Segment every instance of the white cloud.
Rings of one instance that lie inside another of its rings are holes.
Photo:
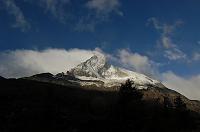
[[[163,84],[167,87],[181,93],[182,94],[191,99],[200,100],[200,75],[193,76],[189,78],[184,78],[179,76],[172,72],[167,72],[162,74],[163,80]]]
[[[164,36],[162,36],[161,41],[162,44],[165,49],[168,49],[176,47],[175,44],[174,45],[170,37]]]
[[[185,59],[186,57],[186,56],[181,50],[174,48],[175,49],[167,50],[166,49],[164,56],[170,60],[174,60]]]
[[[48,49],[40,51],[34,50],[20,50],[1,52],[0,55],[0,62],[1,60],[0,67],[0,75],[6,77],[17,77],[28,76],[39,73],[45,72],[49,72],[55,74],[59,72],[64,72],[74,67],[79,64],[79,63],[84,61],[91,57],[95,51],[96,50],[90,50],[72,49],[68,50],[60,49]]]
[[[123,15],[123,13],[119,10],[120,4],[119,0],[89,0],[86,4],[86,8],[87,6],[90,10],[91,9],[95,10],[97,14],[108,14],[112,12],[115,12],[119,14],[119,15]]]
[[[13,15],[11,16],[15,17],[15,23],[11,26],[15,28],[19,28],[22,30],[20,31],[25,31],[29,29],[31,28],[29,27],[31,27],[29,23],[26,19],[22,11],[21,10],[16,4],[14,0],[3,0],[2,3],[5,7],[6,11],[7,9],[8,14]]]
[[[49,72],[55,74],[59,72],[64,72],[72,68],[91,57],[94,53],[95,52],[100,52],[105,54],[109,59],[113,60],[122,66],[129,68],[137,72],[138,72],[151,76],[155,76],[157,72],[155,68],[153,67],[156,67],[156,63],[152,61],[146,56],[141,55],[137,53],[132,53],[131,51],[124,49],[118,51],[118,56],[113,55],[105,53],[101,50],[101,49],[97,48],[94,50],[70,49],[71,50],[59,49],[48,49],[39,51],[37,50],[20,50],[8,51],[0,52],[0,75],[4,76],[5,77],[15,77],[28,76],[39,73],[45,72]]]
[[[195,61],[199,61],[200,59],[200,53],[196,52],[193,54],[193,60]]]
[[[141,55],[138,53],[134,53],[129,50],[125,49],[122,49],[118,51],[117,56],[113,55],[109,55],[108,57],[113,61],[119,64],[123,67],[130,69],[137,72],[142,73],[146,75],[150,76],[154,78],[158,78],[158,70],[157,72],[156,68],[158,65],[159,64],[152,61],[146,56]]]

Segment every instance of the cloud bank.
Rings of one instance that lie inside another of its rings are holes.
[[[122,67],[127,68],[134,71],[144,74],[153,78],[157,78],[158,80],[158,72],[156,68],[157,68],[158,64],[149,59],[148,57],[135,52],[132,52],[128,49],[120,49],[122,50],[118,50],[117,55],[118,56],[114,56],[113,54],[112,58],[115,62],[117,61]]]
[[[168,71],[170,72],[167,72],[162,74],[163,80],[163,84],[167,87],[176,91],[177,91],[182,94],[191,99],[193,99],[200,100],[200,74],[195,76],[192,76],[188,78],[181,77],[172,72]]]
[[[72,49],[68,50],[62,49],[47,49],[45,50],[40,51],[34,50],[22,50],[8,51],[0,53],[0,75],[6,77],[14,77],[18,78],[19,77],[28,76],[39,73],[45,72],[49,72],[55,74],[60,72],[64,72],[72,68],[91,57],[96,51],[77,49]]]
[[[20,50],[8,51],[0,52],[0,75],[6,77],[16,77],[28,76],[39,73],[45,72],[49,72],[55,74],[60,72],[64,72],[72,68],[88,59],[96,52],[103,52],[101,49],[97,48],[93,50],[75,49],[71,49],[67,50],[63,49],[57,49],[35,50]],[[143,56],[137,53],[133,53],[130,51],[126,49],[122,49],[117,52],[117,56],[105,53],[104,54],[109,57],[107,58],[113,60],[117,63],[121,65],[123,67],[128,68],[137,72],[138,72],[149,75],[155,75],[154,63],[147,56]]]

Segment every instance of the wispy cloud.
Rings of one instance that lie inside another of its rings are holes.
[[[170,50],[166,50],[164,56],[170,60],[177,60],[182,59],[186,59],[186,54],[184,53],[180,50],[176,48]]]
[[[0,2],[1,3],[2,3],[5,8],[7,12],[7,13],[15,18],[15,22],[12,26],[12,27],[21,29],[22,32],[23,30],[23,32],[28,30],[28,28],[29,30],[31,26],[30,24],[26,19],[21,9],[19,9],[21,8],[17,6],[14,0],[4,0]]]
[[[71,10],[74,5],[75,2],[71,0],[39,0],[39,3],[40,7],[44,8],[45,13],[50,13],[55,18],[64,24],[69,24],[71,28],[75,31],[82,32],[94,32],[97,26],[103,23],[111,19],[110,18],[112,13],[118,14],[120,16],[124,15],[123,14],[121,10],[119,9],[121,5],[119,1],[120,0],[91,0],[80,2],[80,4],[75,3],[81,11],[86,13],[78,14],[74,13],[74,10]]]
[[[178,27],[179,27],[184,24],[184,22],[180,20],[175,21],[175,23],[173,24],[161,23],[157,18],[153,17],[151,19],[150,17],[147,21],[147,25],[151,24],[152,23],[155,29],[159,30],[163,36],[172,35],[173,33],[177,28]]]
[[[85,31],[94,32],[96,28],[96,26],[101,23],[102,23],[102,20],[97,18],[91,14],[86,15],[88,16],[83,16],[79,18],[75,24],[74,29],[76,31],[81,32]]]
[[[154,28],[158,31],[160,32],[160,37],[157,42],[159,46],[160,44],[164,51],[164,56],[170,60],[175,60],[186,59],[186,57],[187,55],[180,49],[176,43],[174,43],[173,38],[172,40],[175,30],[183,24],[183,22],[179,20],[177,21],[173,24],[161,23],[160,21],[153,17],[148,19],[147,25],[153,24]]]
[[[76,30],[74,31],[87,31],[94,32],[97,27],[98,26],[111,20],[113,14],[117,14],[119,16],[123,16],[123,12],[120,10],[121,4],[119,1],[120,0],[90,0],[86,2],[84,7],[86,7],[88,13],[85,15],[80,16],[77,20],[77,22],[74,29]]]
[[[57,18],[60,22],[65,23],[68,18],[70,13],[66,10],[70,4],[71,2],[71,0],[39,0],[39,5],[43,8],[44,8],[45,13],[48,12],[51,14],[52,14],[53,17]]]
[[[200,53],[198,52],[194,52],[193,56],[193,60],[196,61],[200,61]]]
[[[118,14],[119,15],[123,15],[122,10],[121,12],[119,8],[120,6],[121,5],[119,1],[120,0],[89,0],[86,4],[86,6],[88,9],[92,9],[93,10],[99,15],[108,15],[110,13],[114,12]]]
[[[118,14],[118,16],[123,16],[123,14],[121,10],[120,9],[121,3],[117,0],[91,0],[83,1],[77,4],[77,2],[70,0],[37,0],[39,1],[31,0],[23,0],[24,3],[32,4],[38,6],[38,7],[43,9],[45,15],[50,14],[54,19],[63,24],[70,27],[71,28],[75,31],[85,31],[94,32],[97,27],[98,26],[111,20],[113,14]],[[31,24],[27,21],[27,19],[24,15],[23,11],[21,10],[20,5],[17,5],[16,0],[2,0],[4,1],[0,1],[5,8],[7,12],[15,18],[15,22],[12,26],[12,27],[21,29],[21,31],[26,31],[31,28]]]
[[[78,31],[87,31],[94,32],[97,26],[103,24],[101,23],[106,23],[106,22],[111,20],[111,16],[114,14],[117,14],[119,16],[123,16],[123,12],[120,10],[121,4],[119,1],[120,0],[90,0],[85,3],[85,6],[88,11],[88,14],[83,16],[79,17],[78,21],[75,27],[75,30]]]

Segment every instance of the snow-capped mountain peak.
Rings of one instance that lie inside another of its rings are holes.
[[[107,62],[106,58],[103,54],[99,53],[95,53],[91,58],[80,64],[74,68],[70,70],[72,71],[69,71],[75,75],[80,76],[90,77],[99,78],[104,78],[103,74],[110,66]]]
[[[107,59],[104,54],[99,53],[95,53],[91,58],[80,64],[74,68],[69,71],[69,73],[82,80],[98,80],[102,82],[104,82],[104,86],[114,86],[121,85],[121,83],[123,83],[128,79],[130,79],[135,82],[134,83],[138,85],[139,88],[145,88],[149,85],[163,86],[160,82],[144,75],[139,73],[127,70],[122,68],[116,67],[108,63]],[[82,85],[85,85],[87,83],[82,83]]]

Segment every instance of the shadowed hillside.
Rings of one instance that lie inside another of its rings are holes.
[[[199,127],[199,114],[188,110],[181,98],[176,100],[175,105],[170,102],[171,97],[162,99],[146,100],[143,99],[154,94],[143,90],[136,90],[133,88],[124,84],[119,91],[92,90],[92,88],[85,88],[75,85],[64,86],[21,79],[0,79],[0,83],[1,87],[0,92],[0,130],[6,132],[19,131],[51,131],[55,132],[64,131],[72,132],[77,131],[95,131],[99,132],[110,131],[170,131],[176,131],[183,130],[188,131],[193,130],[198,131]]]

